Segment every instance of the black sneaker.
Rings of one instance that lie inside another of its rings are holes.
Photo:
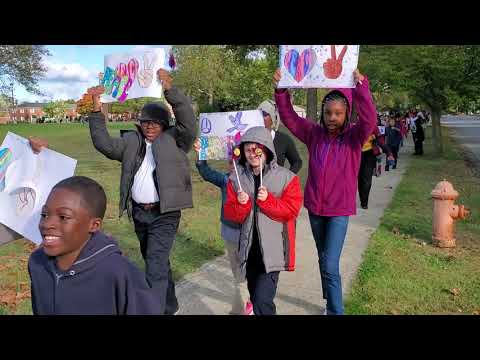
[[[367,208],[368,210],[368,205],[361,205],[361,208],[366,210]]]

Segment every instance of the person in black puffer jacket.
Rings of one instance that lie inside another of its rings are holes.
[[[129,217],[133,218],[136,233],[140,243],[140,249],[146,265],[146,277],[152,287],[160,288],[161,297],[166,296],[166,314],[174,314],[179,311],[169,259],[180,221],[181,210],[193,207],[190,161],[187,156],[192,147],[196,132],[196,121],[190,99],[172,84],[173,80],[167,71],[160,69],[157,74],[163,85],[165,98],[172,108],[175,116],[175,125],[171,126],[170,110],[165,105],[158,103],[148,103],[143,108],[139,119],[140,123],[136,131],[127,132],[121,138],[113,138],[108,134],[104,116],[101,112],[100,94],[104,91],[103,87],[97,87],[93,94],[95,111],[89,116],[89,124],[92,141],[96,149],[110,159],[120,161],[122,165],[120,185],[120,217],[126,209]]]

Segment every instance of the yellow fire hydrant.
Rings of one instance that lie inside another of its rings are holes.
[[[456,240],[454,236],[454,221],[460,219],[465,219],[470,213],[470,211],[462,205],[455,205],[454,203],[460,194],[456,191],[455,191],[451,183],[445,180],[439,182],[431,193],[433,200],[433,233],[432,235],[433,245],[442,248],[451,248],[456,246]]]

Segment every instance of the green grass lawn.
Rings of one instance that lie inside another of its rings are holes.
[[[393,200],[381,220],[381,224],[373,235],[356,279],[345,305],[347,314],[471,314],[480,311],[480,180],[466,164],[463,158],[461,148],[445,136],[445,156],[440,159],[433,157],[431,144],[427,139],[424,157],[412,157],[409,168],[395,192]],[[440,249],[432,246],[432,201],[430,193],[438,182],[444,179],[449,180],[461,195],[456,203],[465,205],[472,210],[472,215],[466,220],[458,221],[456,225],[457,248],[451,249]]]
[[[19,124],[0,126],[0,137],[2,141],[8,130],[22,136],[34,135],[48,139],[51,148],[79,160],[75,174],[91,177],[100,183],[105,189],[107,195],[108,203],[104,224],[104,231],[113,235],[119,240],[122,251],[140,267],[144,270],[144,264],[139,250],[138,241],[126,214],[119,220],[118,215],[120,163],[106,158],[95,150],[92,144],[87,125],[75,124]],[[201,179],[194,165],[194,151],[188,153],[192,161],[192,176],[194,208],[183,211],[181,223],[171,259],[175,279],[179,279],[187,273],[194,271],[206,261],[224,253],[223,242],[220,236],[220,193],[217,188]],[[0,311],[21,314],[30,314],[29,281],[26,264],[32,248],[24,239],[0,246],[0,294],[7,298],[15,295],[19,298],[16,305]],[[118,136],[120,129],[134,128],[132,123],[110,123],[109,130],[111,135]],[[212,162],[212,166],[221,169],[226,169],[224,162]]]

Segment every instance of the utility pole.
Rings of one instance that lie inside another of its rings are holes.
[[[10,121],[12,121],[14,116],[15,110],[14,92],[14,84],[13,81],[10,85],[12,94],[11,98],[12,102],[12,106],[10,118]]]

